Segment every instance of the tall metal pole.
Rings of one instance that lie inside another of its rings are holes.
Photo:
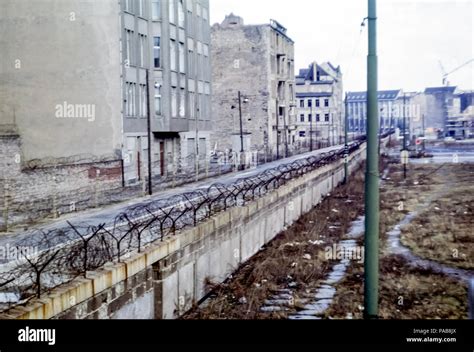
[[[243,125],[242,116],[241,97],[241,91],[238,91],[239,109],[240,127],[240,132],[241,148],[240,152],[243,153],[244,153],[244,149],[243,130]]]
[[[427,150],[426,149],[425,140],[426,136],[425,131],[425,116],[423,113],[422,118],[422,125],[423,133],[422,131],[423,141],[423,151]]]
[[[310,116],[310,151],[313,151],[313,121],[313,109],[312,105],[313,103],[311,99]]]
[[[345,99],[344,104],[345,108],[344,121],[344,128],[345,134],[344,132],[345,146],[345,169],[344,167],[345,173],[344,180],[344,184],[347,183],[349,174],[348,171],[348,159],[349,155],[348,140],[348,120],[347,99],[347,93]]]
[[[406,93],[404,93],[403,100],[403,151],[405,151],[407,150],[406,131]],[[407,175],[407,166],[405,162],[404,164],[404,179],[406,179]]]
[[[151,123],[150,102],[149,79],[149,71],[147,68],[146,73],[146,79],[147,101],[147,129],[148,137],[147,135],[148,141],[148,193],[150,196],[153,194],[152,183],[152,154],[151,150],[152,146],[151,141],[152,140],[151,135]]]
[[[279,135],[280,131],[279,130],[279,102],[277,97],[276,102],[276,142],[276,153],[277,153],[276,157],[278,161],[280,158],[279,144],[280,140]]]
[[[367,105],[368,109],[367,126],[367,164],[365,190],[365,256],[364,315],[366,319],[370,319],[377,318],[378,314],[379,252],[379,171],[378,138],[379,123],[378,98],[377,94],[378,88],[378,69],[377,46],[377,31],[376,0],[368,0],[368,15],[369,31],[368,35],[369,43],[367,78],[368,86],[368,96]]]

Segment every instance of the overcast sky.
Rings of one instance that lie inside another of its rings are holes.
[[[408,91],[422,90],[428,86],[439,86],[442,82],[442,73],[439,60],[448,72],[474,58],[473,33],[474,0],[378,0],[379,89],[395,89],[402,88]],[[367,0],[211,0],[211,24],[222,21],[226,15],[232,12],[244,18],[245,24],[256,24],[267,23],[272,18],[282,23],[288,30],[288,34],[295,42],[296,68],[307,67],[311,61],[331,61],[335,66],[341,65],[344,75],[345,90],[366,90],[367,26],[361,31],[361,22],[367,15]],[[449,82],[463,89],[474,89],[474,63],[471,63],[449,77]]]

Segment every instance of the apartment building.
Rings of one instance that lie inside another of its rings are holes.
[[[213,86],[212,107],[214,122],[212,145],[218,151],[232,150],[240,153],[243,144],[243,151],[257,153],[267,159],[282,157],[291,153],[296,141],[295,106],[294,49],[294,42],[288,35],[286,28],[273,19],[268,24],[246,25],[241,17],[230,13],[221,24],[214,24],[211,31],[212,43],[212,82]],[[240,126],[242,122],[242,137]],[[239,91],[241,98],[239,104]]]
[[[344,135],[344,114],[345,112],[343,98],[343,76],[340,67],[335,67],[329,62],[319,64],[313,61],[307,69],[301,69],[296,77],[297,121],[297,137],[300,144],[304,147],[319,146],[342,143],[342,139]]]

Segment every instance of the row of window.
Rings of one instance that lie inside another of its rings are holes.
[[[305,100],[306,99],[300,99],[300,108],[304,108],[306,107],[311,108],[313,105],[313,99],[309,99]],[[330,100],[328,99],[324,99],[324,107],[329,107],[330,105]],[[321,105],[320,99],[316,99],[315,102],[315,107],[320,107]],[[305,107],[305,103],[306,101],[306,105]]]
[[[147,99],[146,84],[125,83],[125,112],[126,116],[130,116],[147,117]],[[136,93],[138,88],[138,94]]]
[[[325,122],[329,122],[330,120],[330,114],[328,113],[327,112],[324,116],[324,120]],[[316,122],[320,122],[321,120],[321,114],[317,114],[315,115],[316,119]],[[300,116],[300,122],[306,122],[304,113],[303,115],[302,113]],[[308,114],[307,121],[308,122],[312,122],[312,114]]]
[[[134,35],[134,31],[126,29],[125,31],[124,52],[124,62],[126,66],[136,66],[145,67],[147,63],[147,36],[140,33],[136,39]],[[135,50],[136,42],[138,40],[138,52]]]

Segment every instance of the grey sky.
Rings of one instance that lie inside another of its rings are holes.
[[[439,60],[448,72],[474,58],[473,33],[474,0],[378,0],[379,34],[379,89],[391,89],[422,90],[428,86],[439,86],[443,82]],[[367,26],[360,35],[362,21],[367,15],[367,0],[211,0],[211,24],[222,21],[225,15],[232,12],[243,17],[246,24],[268,23],[270,18],[276,19],[288,28],[288,35],[295,40],[296,68],[306,67],[313,60],[321,62],[330,60],[334,65],[341,65],[343,70],[346,90],[366,90]],[[474,89],[474,62],[449,77],[449,82],[463,89]]]

